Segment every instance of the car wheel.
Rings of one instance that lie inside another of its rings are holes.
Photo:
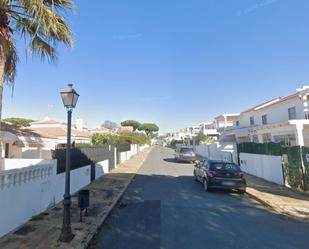
[[[204,191],[206,192],[209,191],[208,183],[206,179],[204,179],[203,182]]]

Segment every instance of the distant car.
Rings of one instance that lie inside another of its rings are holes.
[[[246,181],[244,175],[239,166],[234,163],[224,162],[225,161],[204,160],[195,164],[194,171],[194,175],[196,180],[202,182],[205,192],[212,188],[236,190],[241,194],[244,194],[246,191]]]
[[[193,149],[194,148],[188,147],[180,147],[175,150],[175,159],[176,161],[193,162],[196,160],[196,155]]]

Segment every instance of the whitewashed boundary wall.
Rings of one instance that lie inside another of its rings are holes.
[[[248,173],[265,179],[272,182],[283,185],[284,183],[282,167],[282,160],[281,156],[264,155],[258,154],[240,153],[240,164],[241,168],[243,171]]]

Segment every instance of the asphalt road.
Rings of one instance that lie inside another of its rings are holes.
[[[299,248],[305,249],[309,248],[309,224],[292,221],[273,213],[245,195],[220,191],[204,192],[201,184],[195,181],[193,177],[193,165],[189,164],[175,163],[173,159],[173,150],[157,146],[151,153],[118,205],[112,212],[93,241],[90,248],[119,249],[208,249],[223,249],[227,248],[240,249],[295,249]]]

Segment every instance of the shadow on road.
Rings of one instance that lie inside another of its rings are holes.
[[[158,249],[163,244],[167,245],[170,243],[167,236],[162,237],[162,228],[165,235],[176,229],[180,233],[184,233],[189,235],[189,241],[196,245],[187,244],[186,240],[178,240],[186,244],[175,248],[203,248],[199,243],[195,244],[199,237],[207,235],[216,237],[217,242],[222,241],[217,248],[224,248],[228,245],[226,234],[231,228],[226,220],[226,217],[237,217],[241,214],[249,220],[262,219],[264,214],[258,211],[259,204],[249,203],[247,197],[229,191],[215,190],[205,193],[201,183],[195,181],[193,176],[178,176],[178,177],[163,175],[144,175],[138,174],[135,178],[122,198],[107,219],[89,248],[103,249]],[[122,177],[128,177],[124,173]]]
[[[192,164],[190,162],[182,161],[178,161],[174,158],[166,158],[162,159],[166,162],[173,163],[177,163],[188,164]]]

